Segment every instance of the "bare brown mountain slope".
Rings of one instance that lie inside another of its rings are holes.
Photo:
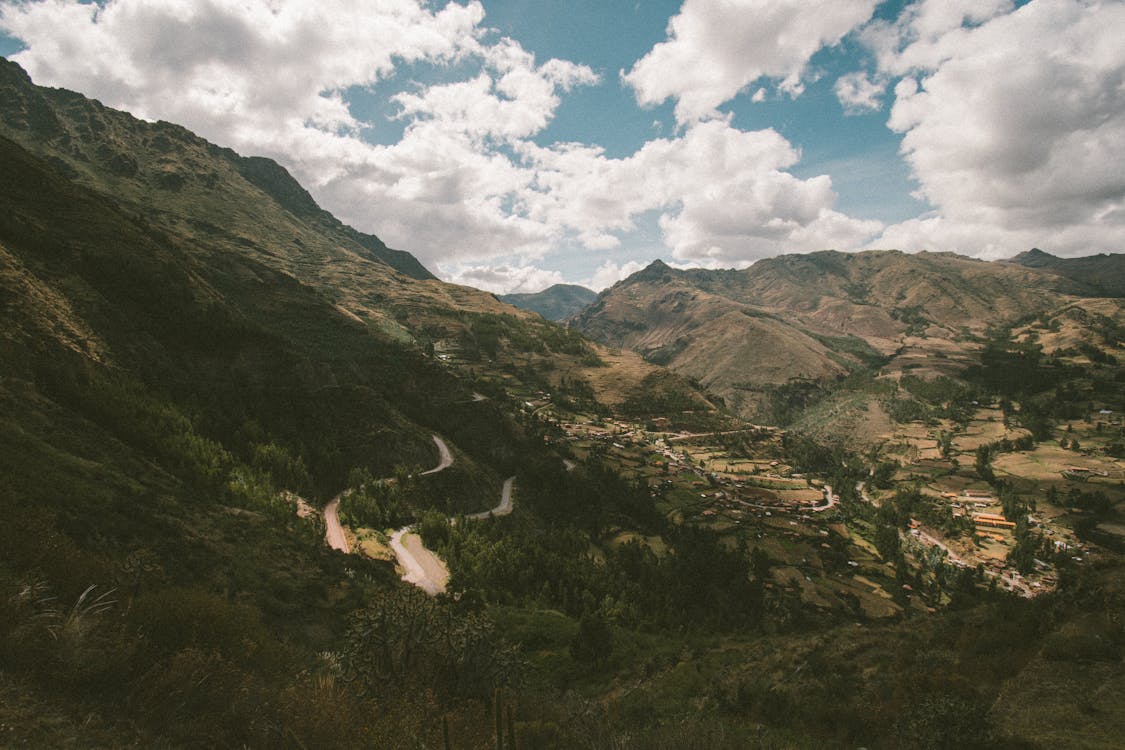
[[[796,380],[826,381],[885,358],[890,370],[905,369],[954,374],[976,346],[973,340],[993,325],[1022,318],[1065,304],[1070,287],[1053,275],[1011,264],[983,262],[949,253],[906,254],[892,250],[849,253],[827,251],[765,259],[744,270],[676,270],[659,261],[609,289],[574,321],[575,327],[600,341],[640,352],[648,359],[698,379],[744,415],[752,416],[772,388]]]

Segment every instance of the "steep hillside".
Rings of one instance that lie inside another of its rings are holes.
[[[421,606],[398,580],[391,562],[330,551],[318,508],[343,489],[437,463],[434,434],[442,435],[457,460],[440,475],[396,492],[395,503],[372,514],[401,524],[492,507],[503,477],[519,472],[531,486],[536,472],[562,468],[535,421],[521,414],[528,391],[565,384],[557,395],[605,415],[607,403],[644,403],[654,393],[690,412],[711,408],[689,384],[632,354],[610,354],[571,331],[496,301],[490,294],[433,280],[413,259],[337,223],[273,162],[238,157],[172,125],[144,123],[67,92],[37,90],[11,65],[0,68],[0,513],[0,746],[392,747],[403,734],[441,736],[440,715],[458,715],[459,741],[487,726],[480,703],[507,679],[512,658],[478,605],[431,606],[432,628],[452,648],[386,680],[384,671],[355,668],[351,659],[370,652],[356,623],[378,606]]]
[[[540,292],[499,295],[500,300],[516,307],[534,312],[549,320],[561,321],[579,312],[593,302],[597,297],[596,293],[582,286],[567,284],[556,284]]]
[[[3,745],[209,746],[279,746],[286,731],[312,746],[352,745],[348,737],[373,731],[357,726],[326,731],[305,720],[284,690],[316,690],[300,678],[344,631],[346,613],[394,585],[391,565],[354,558],[346,563],[326,549],[318,516],[301,517],[282,489],[298,492],[316,506],[342,488],[355,468],[385,477],[399,465],[432,465],[436,454],[430,433],[440,430],[459,451],[457,491],[414,499],[413,514],[435,507],[484,508],[526,438],[497,403],[472,403],[470,388],[422,353],[379,336],[338,309],[317,290],[257,260],[153,225],[137,212],[75,182],[13,141],[0,137],[0,476],[0,513],[0,587],[5,605],[0,621],[0,661],[4,674]],[[103,713],[88,734],[64,718],[38,736],[8,708],[42,700],[47,714],[99,713],[100,701],[130,705],[129,718]]]
[[[208,142],[175,124],[145,122],[72,92],[35,86],[18,65],[0,60],[0,133],[45,161],[61,177],[110,199],[122,213],[135,217],[154,230],[190,240],[190,252],[221,265],[234,258],[250,261],[304,286],[343,315],[366,327],[373,336],[431,354],[434,350],[454,353],[453,363],[479,374],[484,369],[498,374],[514,367],[546,362],[545,370],[573,372],[596,385],[607,376],[594,346],[525,311],[521,311],[480,290],[438,281],[410,254],[389,249],[376,237],[360,233],[321,209],[281,165],[261,157],[244,157]],[[630,385],[603,391],[620,402],[657,368],[629,361]]]
[[[992,325],[1027,317],[1062,305],[1073,285],[1051,274],[1009,264],[984,262],[946,253],[905,254],[893,250],[848,254],[830,251],[765,259],[742,271],[675,270],[658,261],[610,289],[575,319],[574,326],[599,341],[638,351],[649,360],[696,378],[744,416],[766,418],[779,389],[803,382],[826,383],[850,372],[880,365],[892,372],[939,375],[955,374],[972,359],[977,340]]]

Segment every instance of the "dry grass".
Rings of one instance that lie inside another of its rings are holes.
[[[1006,685],[991,712],[991,716],[1003,733],[1026,738],[1034,738],[1035,746],[1074,750],[1118,747],[1125,736],[1125,712],[1120,709],[1125,703],[1125,674],[1119,662],[1078,663],[1064,660],[1052,660],[1039,656]]]
[[[368,527],[360,527],[355,530],[356,543],[354,547],[368,558],[380,560],[395,560],[393,550],[387,545],[385,534]]]
[[[996,457],[993,461],[994,468],[1011,475],[1036,480],[1057,480],[1065,468],[1073,466],[1083,467],[1095,471],[1108,473],[1112,476],[1120,476],[1121,462],[1110,457],[1080,453],[1044,442],[1031,451],[1005,454]],[[1101,484],[1101,477],[1093,477],[1090,484]]]

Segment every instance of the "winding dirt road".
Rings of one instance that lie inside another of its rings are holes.
[[[350,549],[342,526],[339,521],[338,510],[340,499],[339,494],[324,507],[324,517],[326,528],[326,542],[331,548],[350,554]],[[438,435],[434,434],[432,438],[439,451],[439,464],[434,468],[421,473],[422,476],[440,472],[452,465],[453,457],[448,447]]]
[[[517,477],[513,476],[506,479],[503,484],[501,499],[500,503],[490,510],[474,514],[468,515],[467,518],[476,519],[483,519],[495,516],[504,516],[512,513],[512,502],[511,497],[513,485],[516,478]]]
[[[834,495],[830,485],[825,485],[824,490],[826,501],[825,505],[809,508],[808,510],[812,512],[822,512],[830,509],[838,504],[840,498],[839,495]]]
[[[435,553],[425,547],[419,535],[413,532],[413,524],[396,530],[388,541],[402,571],[402,580],[417,586],[432,596],[444,593],[449,577],[448,567]],[[340,495],[325,505],[326,541],[330,547],[346,553],[350,552],[345,533],[339,521],[338,512]],[[504,480],[500,503],[492,509],[466,517],[474,519],[482,519],[510,514],[513,510],[512,491],[516,476]],[[439,465],[420,474],[424,476],[438,473],[450,467],[454,460],[451,452],[443,440],[436,433],[432,438],[439,451]]]
[[[390,544],[403,570],[402,580],[417,586],[433,596],[444,592],[449,578],[449,572],[445,563],[432,551],[425,547],[419,535],[414,533],[412,525],[398,530],[391,537]],[[516,477],[512,476],[504,480],[500,503],[490,510],[466,516],[471,519],[482,519],[510,514],[513,510],[512,491]]]

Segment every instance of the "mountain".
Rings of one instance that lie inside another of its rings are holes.
[[[615,285],[575,318],[573,327],[606,344],[638,351],[648,360],[698,380],[744,417],[769,418],[771,402],[780,391],[800,383],[829,383],[853,371],[879,366],[896,373],[908,370],[917,375],[948,375],[957,373],[972,359],[977,343],[991,325],[1039,314],[1064,304],[1075,284],[1055,274],[1010,263],[990,263],[947,253],[907,254],[895,251],[848,253],[826,251],[766,258],[743,270],[676,270],[659,261]]]
[[[226,262],[231,256],[251,261],[306,286],[341,314],[366,327],[375,336],[429,353],[440,352],[447,362],[479,372],[486,369],[502,380],[504,368],[521,367],[536,388],[558,387],[562,379],[585,383],[600,397],[616,405],[645,390],[644,379],[659,369],[631,359],[632,354],[614,355],[624,368],[594,366],[604,359],[597,346],[479,290],[439,281],[410,254],[387,248],[380,239],[348,227],[320,207],[283,167],[269,159],[243,156],[210,143],[175,123],[142,121],[70,91],[35,86],[19,65],[0,59],[0,133],[38,157],[68,181],[109,197],[124,214],[141,217],[149,227],[188,240],[197,251]]]
[[[369,252],[372,259],[380,261],[406,276],[421,280],[437,279],[409,252],[390,249],[378,237],[362,233],[341,223],[333,216],[319,207],[305,189],[282,167],[271,159],[260,157],[241,157],[233,154],[232,158],[239,172],[246,180],[263,191],[291,214],[319,226],[322,231],[327,230],[339,232],[350,238]]]
[[[579,285],[556,284],[540,292],[534,293],[518,293],[497,296],[501,301],[519,308],[534,312],[549,320],[561,321],[579,312],[593,302],[598,297],[595,292]]]
[[[1035,248],[1012,257],[1008,262],[1026,267],[1045,271],[1076,283],[1076,291],[1086,296],[1115,297],[1125,297],[1125,254],[1102,254],[1073,258],[1061,258]]]

